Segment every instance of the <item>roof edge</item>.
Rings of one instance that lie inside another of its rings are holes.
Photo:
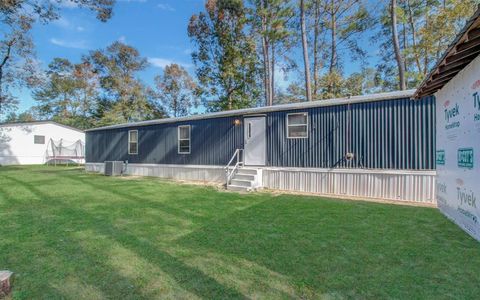
[[[63,127],[69,129],[77,131],[82,133],[86,132],[84,130],[80,129],[67,125],[59,123],[55,121],[49,120],[38,120],[38,121],[18,122],[10,122],[0,123],[0,127],[14,126],[31,125],[47,124],[51,124]]]
[[[456,46],[467,36],[469,31],[477,26],[479,22],[480,14],[480,3],[474,13],[465,23],[463,27],[457,34],[453,41],[449,45],[445,51],[440,58],[436,61],[435,65],[431,68],[427,75],[418,86],[414,93],[413,98],[418,99],[427,96],[435,94],[438,90],[434,92],[429,93],[425,93],[422,91],[428,84],[432,77],[442,65],[450,54],[455,52]],[[471,58],[469,62],[462,68],[462,70],[472,61],[478,56],[478,53],[475,57]],[[447,80],[442,86],[442,87],[446,85],[451,79]],[[460,71],[458,71],[452,78],[456,76]]]
[[[245,115],[297,109],[301,109],[317,107],[342,105],[347,104],[397,99],[406,98],[410,98],[414,95],[415,89],[411,90],[397,91],[348,97],[327,99],[308,102],[293,103],[270,106],[233,110],[195,115],[184,117],[159,119],[113,125],[112,125],[89,129],[86,130],[86,132],[102,130],[116,129],[121,128],[154,125],[159,124],[180,122],[223,117],[236,116],[241,116]]]

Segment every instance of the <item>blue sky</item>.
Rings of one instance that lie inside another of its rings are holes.
[[[152,83],[155,75],[160,74],[165,65],[174,62],[185,66],[193,75],[194,69],[190,54],[192,46],[187,34],[188,21],[191,15],[203,10],[204,0],[117,0],[113,16],[108,22],[104,23],[97,20],[91,11],[77,8],[73,5],[65,5],[61,12],[62,18],[46,25],[36,24],[33,30],[33,35],[36,46],[37,56],[44,68],[55,57],[63,57],[77,63],[82,55],[87,54],[89,50],[104,48],[116,40],[122,41],[137,48],[143,56],[148,58],[151,64],[140,76],[145,83]],[[18,112],[25,111],[35,104],[28,90],[17,91],[20,102]],[[359,68],[356,63],[346,61],[344,66],[347,74]],[[279,86],[286,85],[280,77]],[[289,75],[290,79],[296,75]]]

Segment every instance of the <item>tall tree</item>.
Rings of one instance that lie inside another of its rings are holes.
[[[293,35],[290,27],[294,16],[294,9],[289,1],[279,0],[250,0],[252,6],[250,19],[252,23],[255,34],[260,41],[260,51],[263,64],[262,73],[265,101],[265,105],[273,105],[276,91],[275,79],[276,69],[279,61],[290,60],[286,54],[292,47],[294,43],[292,40]],[[287,65],[292,63],[287,61]]]
[[[302,42],[303,54],[305,74],[305,83],[306,97],[307,101],[312,101],[311,88],[310,68],[310,64],[308,54],[307,33],[305,21],[305,5],[304,0],[300,0],[300,18],[301,30]]]
[[[15,112],[11,112],[6,116],[5,121],[5,122],[9,123],[18,122],[30,122],[35,121],[38,119],[37,118],[34,113],[35,112],[29,111],[25,111],[27,112],[23,112],[17,115]],[[1,131],[0,134],[1,136]]]
[[[362,48],[358,42],[360,37],[364,32],[372,27],[374,23],[365,5],[364,0],[326,0],[323,7],[326,17],[326,28],[330,34],[329,41],[330,45],[329,49],[330,57],[328,68],[331,80],[327,81],[332,85],[328,87],[330,94],[338,94],[338,89],[336,86],[336,78],[341,78],[340,59],[340,55],[346,50],[355,58],[361,59],[365,57],[366,53]]]
[[[0,26],[2,33],[0,39],[0,116],[6,111],[15,107],[18,101],[11,92],[12,88],[26,85],[30,87],[39,83],[37,63],[35,56],[34,45],[30,32],[34,24],[39,22],[44,24],[59,18],[59,12],[63,1],[59,0],[54,1],[32,0],[9,0],[0,2]],[[75,0],[74,2],[80,7],[87,8],[95,12],[98,19],[102,21],[106,21],[111,17],[114,0]]]
[[[386,5],[380,18],[381,22],[380,32],[383,37],[380,54],[381,59],[377,66],[379,71],[382,75],[382,84],[385,89],[391,89],[398,88],[401,77],[401,69],[397,56],[398,52],[403,61],[405,88],[412,88],[417,86],[425,77],[430,69],[464,25],[466,20],[474,13],[480,1],[476,0],[404,0]],[[395,14],[396,20],[392,16],[392,4],[396,4]],[[398,49],[392,39],[396,34],[398,38]],[[396,27],[401,27],[401,34],[393,32]],[[395,20],[398,26],[394,26]],[[392,60],[392,56],[397,58]]]
[[[99,87],[98,78],[89,62],[85,61],[78,64],[73,64],[69,60],[61,58],[55,58],[49,65],[45,82],[33,91],[33,97],[38,103],[36,109],[40,117],[60,121],[65,124],[80,128],[88,128],[92,126],[94,122],[92,114],[96,107],[96,103],[99,93]]]
[[[196,88],[196,84],[185,68],[177,64],[166,65],[163,74],[155,77],[155,81],[158,91],[158,95],[170,116],[179,117],[188,115],[193,107],[198,105],[194,92]]]
[[[320,78],[323,87],[322,94],[322,98],[326,99],[333,98],[373,93],[381,91],[377,87],[379,83],[378,75],[375,69],[366,67],[361,69],[359,72],[354,72],[345,78],[341,77],[338,73],[327,73]],[[335,83],[337,88],[334,94],[330,92],[329,88],[332,84],[333,81]]]
[[[302,102],[305,94],[304,83],[300,82],[292,82],[287,86],[285,90],[280,90],[276,92],[277,96],[276,103],[280,104],[295,103]]]
[[[405,78],[404,61],[403,56],[401,52],[399,42],[397,28],[397,9],[396,0],[391,0],[390,11],[391,18],[392,34],[392,43],[394,48],[395,56],[398,68],[399,86],[400,90],[405,90],[406,88]]]
[[[319,80],[320,72],[322,67],[321,54],[325,51],[322,51],[325,42],[325,38],[323,34],[325,27],[325,23],[323,20],[322,0],[313,0],[311,7],[313,23],[313,40],[312,44],[313,62],[313,99],[319,99],[320,84]]]
[[[146,58],[142,57],[137,49],[133,47],[117,41],[112,44],[103,50],[92,51],[87,59],[94,67],[95,71],[99,76],[102,92],[101,97],[109,104],[103,103],[111,109],[104,111],[104,115],[101,118],[101,124],[110,124],[122,122],[128,122],[139,121],[158,117],[164,114],[153,104],[152,91],[145,86],[138,78],[138,73],[146,68],[148,64]]]
[[[192,54],[192,58],[197,68],[196,73],[199,84],[199,94],[206,104],[208,110],[212,111],[227,110],[248,107],[252,106],[259,95],[258,80],[259,72],[254,40],[248,35],[247,20],[242,0],[206,0],[205,11],[191,16],[188,28],[188,33],[196,48]]]

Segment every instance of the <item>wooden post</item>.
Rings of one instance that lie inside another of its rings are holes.
[[[0,271],[0,298],[9,294],[11,290],[12,286],[13,274],[14,273],[6,270],[2,270],[4,271]]]

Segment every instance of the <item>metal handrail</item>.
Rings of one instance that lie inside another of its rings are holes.
[[[226,175],[226,182],[227,186],[229,184],[231,179],[235,173],[238,168],[242,165],[243,165],[243,149],[236,149],[232,157],[228,163],[225,167]],[[236,161],[235,164],[232,169],[231,164],[235,159],[236,157]]]

